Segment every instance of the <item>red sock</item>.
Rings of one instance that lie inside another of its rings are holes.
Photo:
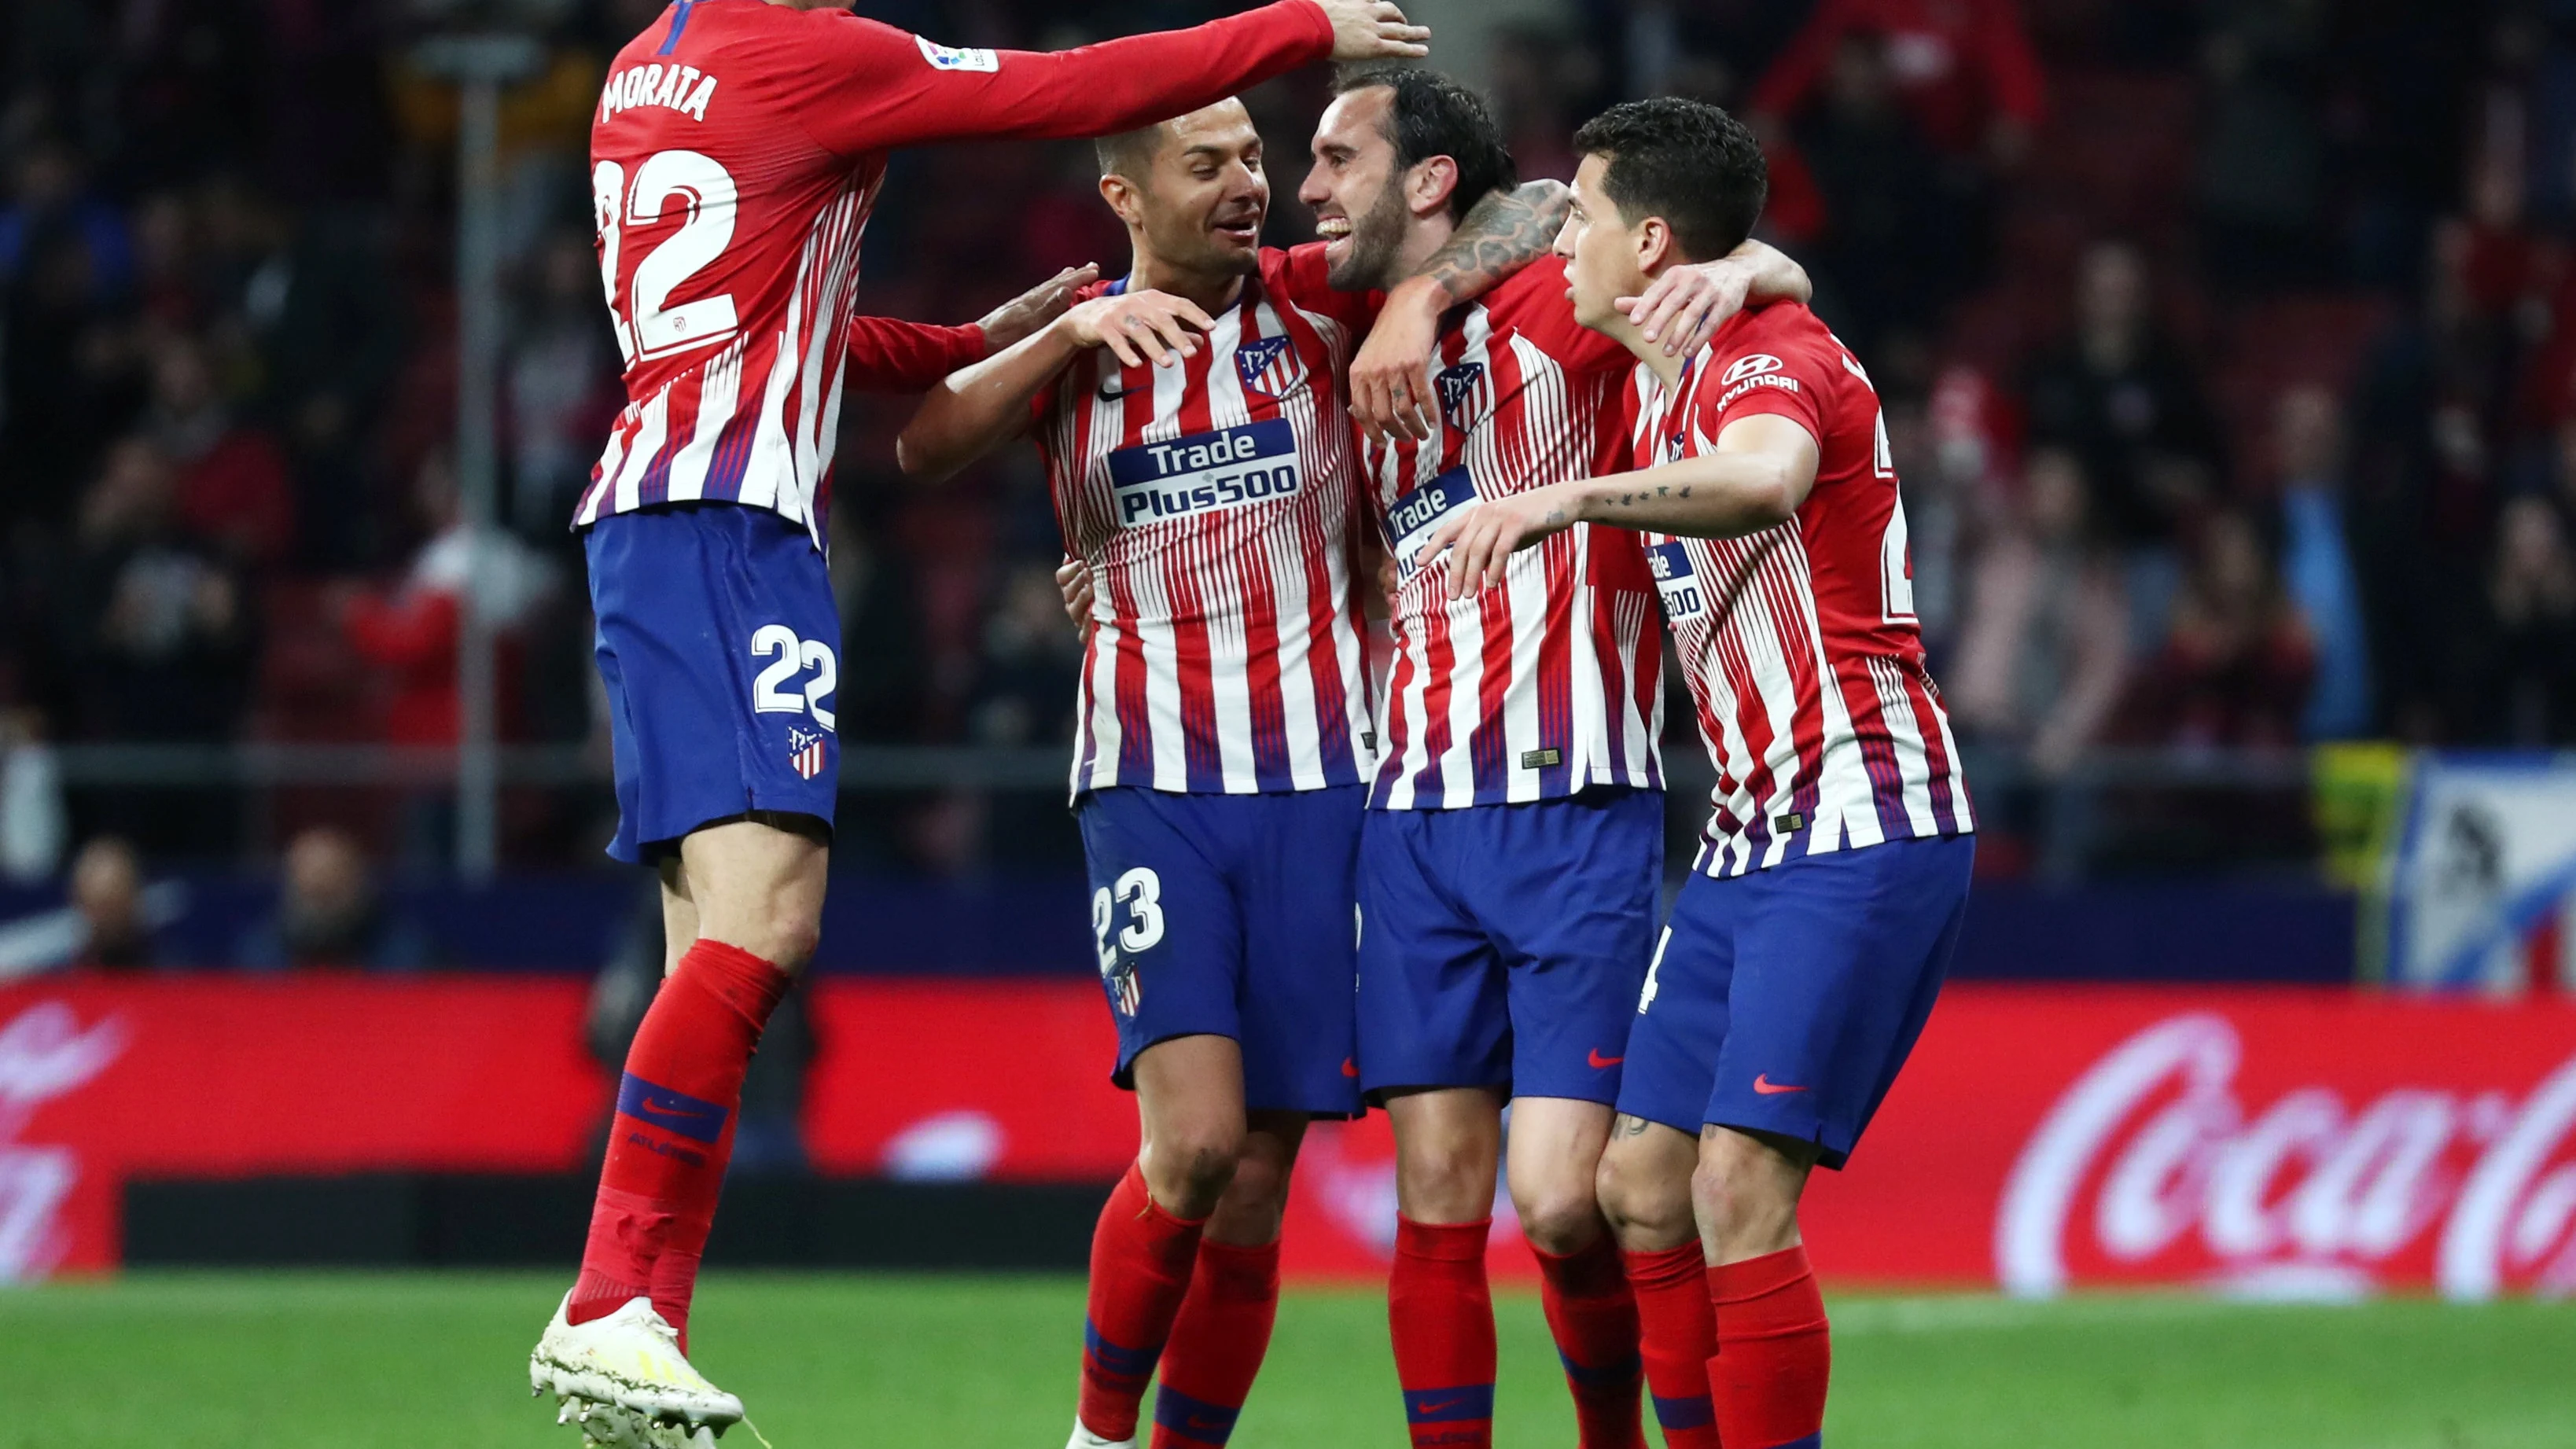
[[[630,1047],[582,1263],[566,1319],[576,1324],[605,1316],[634,1296],[650,1294],[658,1311],[685,1335],[690,1298],[731,1150],[743,1077],[768,1017],[792,982],[777,966],[732,945],[700,938],[661,985]]]
[[[1700,1242],[1660,1251],[1626,1253],[1626,1269],[1640,1320],[1640,1351],[1654,1409],[1667,1449],[1718,1449],[1719,1439],[1711,1394],[1710,1367],[1716,1341],[1708,1272]]]
[[[1242,1246],[1201,1239],[1195,1269],[1161,1362],[1151,1449],[1218,1449],[1226,1444],[1265,1355],[1275,1321],[1279,1294],[1279,1245]]]
[[[1085,1339],[1078,1412],[1081,1425],[1100,1438],[1119,1442],[1134,1437],[1139,1404],[1191,1282],[1205,1220],[1181,1221],[1152,1200],[1139,1165],[1132,1165],[1102,1210],[1092,1246]]]
[[[1640,1410],[1639,1310],[1625,1277],[1616,1245],[1606,1234],[1588,1248],[1560,1257],[1531,1246],[1542,1273],[1543,1310],[1560,1353],[1576,1409],[1581,1449],[1645,1449]]]
[[[1814,1449],[1820,1445],[1830,1368],[1829,1327],[1819,1289],[1803,1246],[1707,1270],[1716,1319],[1719,1353],[1707,1365],[1721,1436],[1728,1449]]]
[[[1414,1449],[1486,1449],[1490,1445],[1493,1395],[1497,1361],[1496,1334],[1485,1260],[1490,1220],[1456,1225],[1424,1225],[1399,1215],[1395,1256],[1389,1280],[1389,1314],[1395,1358]]]

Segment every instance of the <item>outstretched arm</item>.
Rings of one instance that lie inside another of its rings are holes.
[[[1422,555],[1429,560],[1446,548],[1450,596],[1457,599],[1503,581],[1509,556],[1581,521],[1709,539],[1741,537],[1777,525],[1793,515],[1812,489],[1820,460],[1815,439],[1802,424],[1767,412],[1740,418],[1724,426],[1713,452],[1673,463],[1594,479],[1573,480],[1491,500],[1461,512],[1434,534]]]
[[[1095,299],[1077,306],[1013,347],[952,375],[931,390],[897,440],[897,464],[909,477],[943,481],[1028,427],[1032,403],[1078,354],[1106,345],[1128,366],[1167,365],[1191,354],[1213,323],[1194,303],[1158,292],[1147,291]]]
[[[1366,341],[1350,365],[1351,412],[1372,437],[1382,440],[1395,432],[1418,439],[1430,436],[1428,369],[1443,312],[1486,293],[1496,284],[1546,255],[1569,210],[1572,192],[1561,182],[1542,180],[1526,183],[1511,193],[1488,193],[1462,218],[1450,239],[1417,273],[1390,290]]]
[[[863,391],[923,392],[950,374],[1013,346],[1065,313],[1077,292],[1097,279],[1096,265],[1067,269],[969,325],[941,326],[866,315],[852,317],[846,332],[850,386]]]
[[[1428,30],[1410,24],[1390,0],[1277,0],[1271,5],[1183,30],[1128,37],[1054,53],[948,48],[873,21],[843,16],[818,33],[829,47],[807,71],[813,103],[793,106],[817,144],[843,155],[916,144],[993,137],[1080,138],[1117,133],[1186,113],[1298,66],[1329,57],[1345,61],[1418,57],[1427,53]]]

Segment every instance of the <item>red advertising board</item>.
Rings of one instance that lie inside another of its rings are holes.
[[[2091,1285],[2186,1284],[2303,1295],[2434,1289],[2459,1296],[2576,1293],[2576,1005],[2408,998],[2335,991],[1954,987],[1848,1173],[1818,1175],[1805,1220],[1820,1266],[1838,1282],[1997,1286],[2033,1294]],[[0,1279],[115,1264],[117,1186],[128,1177],[393,1170],[573,1170],[609,1087],[580,1049],[581,984],[483,978],[280,981],[201,977],[54,981],[0,989]],[[1107,1179],[1133,1152],[1133,1108],[1104,1081],[1111,1038],[1095,987],[1079,981],[956,983],[825,982],[814,1001],[821,1042],[806,1132],[818,1167],[831,1173],[1018,1180]],[[1393,1229],[1392,1145],[1380,1116],[1310,1136],[1292,1208],[1287,1262],[1307,1278],[1375,1276]],[[1496,1268],[1525,1273],[1505,1206],[1498,1214]]]

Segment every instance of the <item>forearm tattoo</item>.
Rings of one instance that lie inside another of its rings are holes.
[[[1427,262],[1421,274],[1438,281],[1454,302],[1479,296],[1504,279],[1547,254],[1571,210],[1571,192],[1559,182],[1533,181],[1508,194],[1497,192],[1483,197],[1460,223],[1449,241]]]

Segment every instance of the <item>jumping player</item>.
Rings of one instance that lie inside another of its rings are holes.
[[[906,470],[941,477],[1013,436],[1032,432],[1046,463],[1068,551],[1090,563],[1102,586],[1084,670],[1073,788],[1094,889],[1091,926],[1121,1046],[1113,1078],[1138,1094],[1141,1155],[1102,1213],[1095,1244],[1075,1446],[1130,1444],[1145,1384],[1160,1366],[1155,1445],[1223,1445],[1264,1354],[1276,1303],[1278,1232],[1291,1167],[1309,1118],[1355,1113],[1353,882],[1361,797],[1374,749],[1350,528],[1359,506],[1343,369],[1376,299],[1329,286],[1330,247],[1260,248],[1269,195],[1259,135],[1237,101],[1100,143],[1103,195],[1129,228],[1133,270],[1034,338],[934,390],[898,443]],[[1494,195],[1426,267],[1437,296],[1466,297],[1497,278],[1467,260],[1479,240],[1503,266],[1526,266],[1555,222],[1523,201]]]
[[[769,1013],[812,948],[818,928],[836,778],[837,621],[820,552],[858,242],[893,146],[979,136],[1085,136],[1148,123],[1308,61],[1420,55],[1425,34],[1383,0],[1287,0],[1199,28],[1050,55],[951,49],[846,13],[832,0],[678,0],[613,60],[594,123],[592,176],[602,271],[630,396],[575,518],[586,540],[622,816],[612,855],[658,869],[676,960],[631,1049],[580,1275],[531,1357],[531,1386],[554,1391],[592,1439],[629,1444],[721,1432],[743,1409],[688,1364],[681,1329],[727,1160],[743,1070]]]
[[[1382,716],[1387,733],[1360,844],[1359,1061],[1363,1092],[1388,1110],[1396,1135],[1399,1216],[1388,1302],[1396,1362],[1413,1443],[1466,1449],[1490,1443],[1497,1346],[1485,1256],[1498,1166],[1541,1270],[1543,1308],[1566,1370],[1585,1449],[1641,1445],[1637,1309],[1593,1192],[1634,1005],[1652,949],[1663,843],[1661,642],[1653,586],[1636,534],[1579,525],[1512,559],[1503,588],[1453,601],[1445,566],[1422,549],[1439,525],[1488,500],[1616,468],[1626,446],[1625,390],[1635,361],[1621,344],[1577,325],[1553,258],[1511,276],[1480,301],[1439,312],[1423,418],[1362,442],[1362,461],[1399,580],[1391,606],[1395,656]],[[1352,233],[1331,274],[1343,289],[1396,288],[1372,351],[1417,317],[1405,278],[1449,238],[1452,214],[1513,174],[1499,131],[1474,92],[1426,69],[1388,66],[1344,70],[1320,126],[1306,199]],[[1655,1401],[1675,1449],[1708,1432],[1703,1359],[1655,1373]],[[1713,270],[1743,272],[1737,286],[1804,299],[1805,276],[1776,252],[1754,243]]]
[[[1803,305],[1781,302],[1737,315],[1696,355],[1668,358],[1615,305],[1669,267],[1730,251],[1748,234],[1766,191],[1761,151],[1748,129],[1711,105],[1667,99],[1618,105],[1580,130],[1575,212],[1560,239],[1578,319],[1637,355],[1640,404],[1630,471],[1515,494],[1440,525],[1427,547],[1448,550],[1451,589],[1462,596],[1506,580],[1512,554],[1582,523],[1640,530],[1718,775],[1713,819],[1645,983],[1629,1040],[1616,1129],[1600,1166],[1600,1201],[1626,1248],[1642,1302],[1657,1268],[1669,1301],[1644,1316],[1648,1354],[1707,1355],[1717,1430],[1727,1449],[1819,1446],[1830,1356],[1828,1327],[1798,1229],[1797,1204],[1813,1166],[1842,1167],[1907,1056],[1939,990],[1963,915],[1973,855],[1969,801],[1914,618],[1903,512],[1877,401],[1864,369]],[[1706,1289],[1674,1272],[1706,1263]]]

